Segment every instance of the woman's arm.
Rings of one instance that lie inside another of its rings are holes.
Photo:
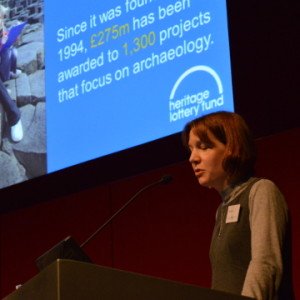
[[[242,295],[254,297],[258,300],[269,300],[274,299],[278,290],[281,281],[283,264],[282,259],[282,247],[288,219],[288,210],[283,196],[273,182],[269,180],[263,179],[255,183],[251,189],[249,199],[249,206],[250,214],[249,218],[251,231],[251,259],[246,276],[242,292]]]

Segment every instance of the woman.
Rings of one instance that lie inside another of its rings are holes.
[[[250,132],[244,120],[237,113],[223,112],[218,112],[204,116],[192,121],[185,126],[183,133],[184,144],[190,149],[190,161],[196,177],[200,185],[216,189],[222,197],[222,203],[217,210],[215,227],[213,232],[210,251],[210,257],[212,269],[212,288],[236,294],[253,297],[259,300],[288,299],[293,299],[290,279],[285,276],[290,274],[290,270],[283,267],[284,257],[290,251],[286,245],[288,224],[288,210],[283,196],[272,181],[253,177],[254,165],[256,157],[254,143]]]

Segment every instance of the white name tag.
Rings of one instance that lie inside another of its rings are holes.
[[[228,206],[227,214],[226,219],[226,223],[233,223],[238,222],[240,209],[240,204],[236,204],[238,205],[234,205]]]

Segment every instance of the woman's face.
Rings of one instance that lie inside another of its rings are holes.
[[[228,185],[228,177],[226,173],[223,168],[222,164],[226,150],[226,146],[222,143],[216,139],[212,133],[208,133],[208,136],[212,144],[206,144],[200,140],[193,130],[191,130],[189,136],[189,141],[188,145],[191,152],[189,160],[200,185],[208,187],[214,188],[220,192],[225,189]]]

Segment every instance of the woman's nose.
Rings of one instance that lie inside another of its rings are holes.
[[[199,161],[199,158],[196,152],[196,151],[193,150],[193,152],[192,150],[189,158],[189,162],[192,163],[190,164],[195,163]]]

